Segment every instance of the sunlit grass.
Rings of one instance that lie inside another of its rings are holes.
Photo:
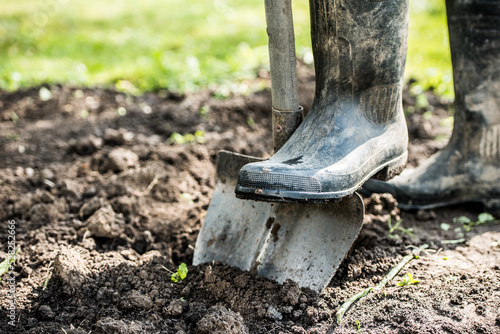
[[[267,38],[265,31],[264,0],[193,0],[189,1],[171,0],[145,0],[141,1],[123,0],[24,0],[20,2],[0,0],[0,88],[9,90],[45,83],[66,83],[92,86],[99,85],[110,86],[128,80],[138,92],[163,88],[178,91],[192,91],[203,87],[227,85],[236,81],[255,78],[260,69],[268,69]],[[416,78],[424,88],[432,84],[441,94],[450,91],[451,77],[444,17],[444,0],[412,0],[412,15],[406,77]],[[298,56],[310,55],[308,0],[293,0]]]
[[[451,97],[454,95],[453,90],[453,84],[451,60],[445,8],[445,0],[410,0],[410,16],[409,39],[406,70],[405,75],[407,79],[412,78],[418,81],[424,90],[433,87],[438,94]]]

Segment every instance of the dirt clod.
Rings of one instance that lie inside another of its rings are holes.
[[[96,137],[92,135],[90,135],[90,136],[82,138],[80,138],[76,140],[74,139],[70,140],[70,145],[73,150],[78,154],[83,156],[85,155],[89,155],[99,150],[102,146],[102,139]]]
[[[51,320],[55,318],[55,314],[51,308],[47,305],[41,305],[38,310],[38,314],[41,319],[44,320]]]
[[[139,159],[138,155],[130,150],[120,147],[113,150],[106,155],[102,155],[98,162],[98,169],[101,173],[105,173],[109,171],[117,173],[128,169],[129,168],[133,167],[137,164]]]
[[[126,302],[130,307],[127,308],[135,308],[147,310],[151,309],[153,304],[150,298],[146,296],[140,292],[136,290],[132,290],[126,297]]]
[[[226,334],[230,333],[235,334],[245,334],[249,333],[247,328],[244,324],[241,315],[230,310],[222,306],[213,306],[208,310],[206,314],[198,323],[196,327],[196,334]]]
[[[183,312],[183,302],[180,300],[173,300],[167,307],[165,311],[166,314],[169,315],[176,317],[176,316],[180,316]]]
[[[80,218],[84,219],[84,220],[91,216],[94,212],[101,208],[102,204],[102,203],[101,199],[97,197],[93,197],[88,201],[80,208],[79,213]]]
[[[282,313],[277,310],[274,306],[270,305],[267,310],[266,315],[266,317],[276,320],[282,320],[283,318],[283,317]]]
[[[65,247],[60,250],[54,261],[53,274],[52,278],[60,284],[63,293],[67,295],[73,295],[77,290],[81,288],[85,281],[89,280],[90,270],[88,267],[86,262],[82,256],[82,253],[87,253],[83,249],[71,247]]]
[[[314,323],[318,322],[319,317],[319,313],[317,309],[311,306],[308,306],[305,312],[306,316],[306,320],[308,324],[314,324]]]
[[[119,236],[124,230],[123,224],[120,223],[118,218],[111,206],[107,205],[107,206],[102,207],[98,210],[90,217],[88,218],[86,228],[91,236],[105,238],[114,238]]]
[[[299,302],[299,298],[301,294],[301,291],[298,285],[294,282],[290,280],[287,280],[283,286],[281,292],[280,292],[283,300],[285,303],[289,303],[290,305],[294,306]],[[307,299],[304,295],[304,298],[306,298],[305,303]]]

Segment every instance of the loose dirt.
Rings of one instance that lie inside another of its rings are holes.
[[[476,221],[483,208],[462,206],[419,212],[400,212],[394,199],[384,194],[365,198],[366,216],[361,234],[325,292],[320,295],[289,282],[282,285],[219,263],[191,266],[195,241],[215,186],[215,154],[222,149],[263,157],[270,156],[270,90],[218,99],[212,92],[204,91],[182,96],[162,91],[133,97],[117,91],[53,85],[49,87],[52,97],[40,100],[40,87],[12,92],[0,92],[0,228],[1,260],[7,257],[8,222],[15,222],[15,241],[21,249],[12,273],[15,278],[15,327],[10,325],[9,273],[3,276],[0,285],[0,333],[391,333],[500,333],[500,224],[484,224],[467,231],[453,219],[464,215]],[[426,110],[416,107],[416,100],[405,92],[404,105],[415,109],[407,118],[411,138],[409,168],[414,167],[444,146],[451,132],[449,117],[450,104],[426,92],[430,105]],[[367,287],[376,285],[411,249],[426,242],[431,248],[412,261],[381,291],[375,291],[353,305],[339,325],[335,314],[343,302]],[[300,90],[305,110],[311,106],[314,87],[312,70],[300,66]],[[182,262],[188,264],[189,273],[185,280],[175,283],[169,277]],[[401,287],[396,285],[409,272],[420,283]],[[388,218],[393,224],[402,218],[402,229],[389,233]]]

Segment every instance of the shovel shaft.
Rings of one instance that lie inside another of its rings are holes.
[[[298,126],[302,120],[302,109],[299,105],[298,96],[296,67],[295,44],[291,0],[265,0],[266,17],[267,25],[267,32],[269,39],[269,49],[272,91],[273,121],[273,138],[274,150],[277,151],[288,139]]]

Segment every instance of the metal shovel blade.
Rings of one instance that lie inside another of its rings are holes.
[[[234,194],[239,169],[246,163],[262,160],[252,157],[224,151],[218,153],[217,166],[218,182],[195,246],[193,265],[219,260],[223,263],[253,272],[281,283],[289,279],[297,282],[300,287],[307,287],[319,292],[326,287],[356,238],[363,224],[364,208],[361,198],[356,194],[340,201],[326,204],[271,203],[237,199]]]

